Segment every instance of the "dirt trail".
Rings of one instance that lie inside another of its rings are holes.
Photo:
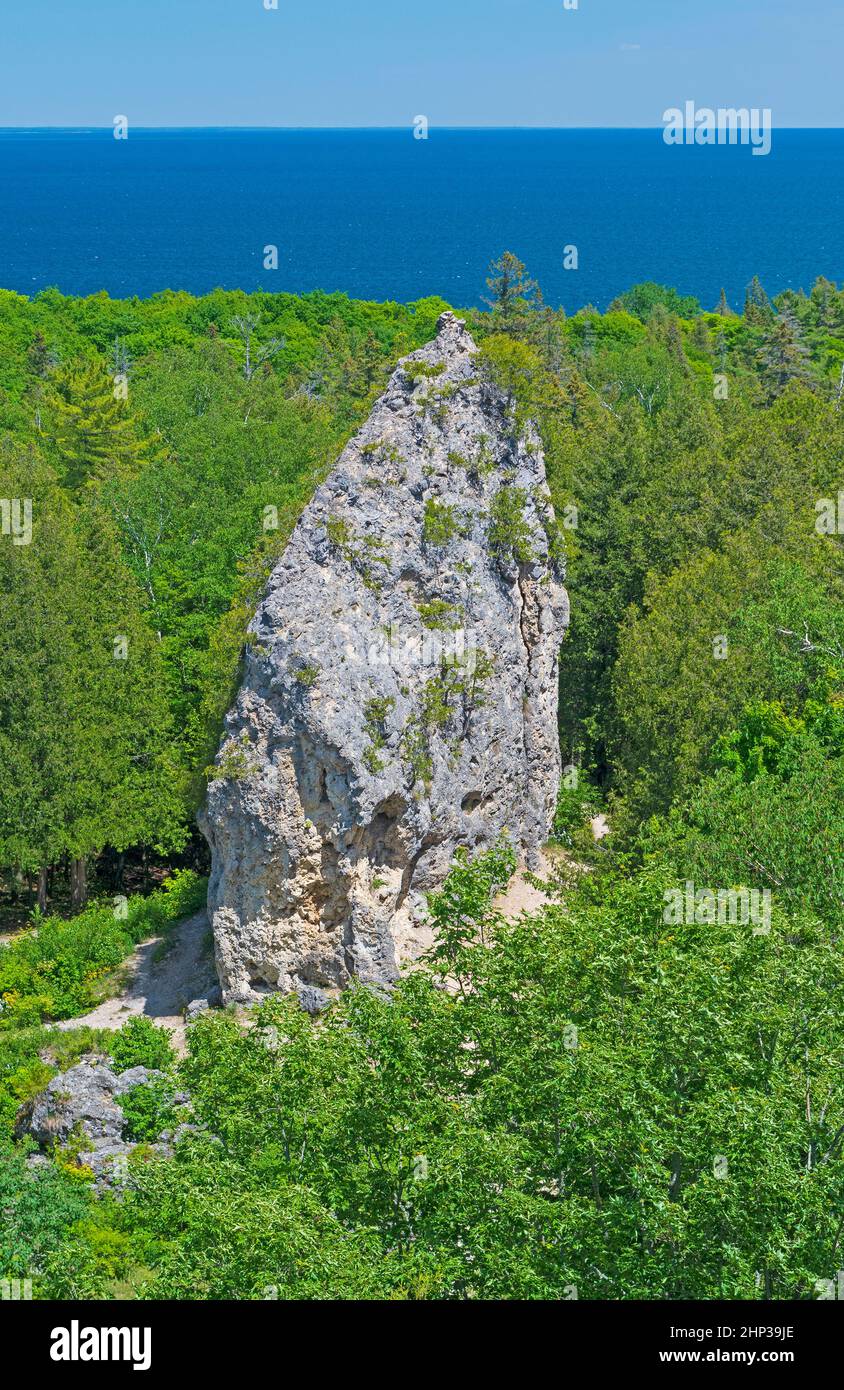
[[[118,1029],[132,1016],[146,1016],[173,1032],[173,1043],[179,1053],[185,1050],[184,1008],[192,999],[205,997],[217,984],[209,941],[208,913],[201,911],[173,928],[171,948],[157,964],[154,957],[162,938],[157,937],[141,944],[121,967],[124,982],[118,994],[105,1000],[86,1015],[51,1025],[62,1031],[82,1027]],[[537,913],[552,900],[528,881],[521,870],[516,873],[505,891],[494,902],[494,908],[511,921],[524,913]],[[552,856],[546,857],[542,856],[536,876],[542,880],[554,879]]]
[[[143,1015],[176,1032],[173,1041],[180,1051],[185,1033],[184,1008],[193,999],[205,996],[216,983],[213,962],[207,943],[209,924],[206,912],[202,911],[173,928],[172,947],[158,964],[153,958],[162,938],[154,938],[141,944],[122,966],[127,981],[119,994],[104,1001],[88,1014],[58,1023],[56,1027],[62,1030],[84,1027],[119,1029],[129,1017]]]

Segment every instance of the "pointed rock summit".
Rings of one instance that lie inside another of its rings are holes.
[[[401,361],[371,415],[305,508],[251,625],[244,679],[226,727],[202,822],[213,853],[209,896],[218,971],[226,1002],[253,1000],[271,990],[297,990],[308,1007],[356,977],[385,984],[430,944],[425,892],[440,886],[458,846],[475,851],[491,846],[505,830],[530,865],[547,836],[560,780],[557,716],[558,652],[568,620],[568,600],[553,553],[555,528],[539,440],[531,429],[518,433],[507,396],[484,375],[465,323],[446,312],[431,343]]]

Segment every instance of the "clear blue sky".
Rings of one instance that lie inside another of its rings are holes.
[[[770,106],[775,126],[844,126],[844,0],[579,0],[578,11],[565,10],[562,0],[278,0],[278,11],[264,10],[264,0],[0,0],[0,125],[110,125],[116,114],[126,114],[134,125],[218,125],[337,126],[404,125],[421,113],[434,125],[658,126],[663,110],[692,98],[700,106]]]

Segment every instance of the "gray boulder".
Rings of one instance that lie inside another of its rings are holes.
[[[82,1138],[77,1164],[93,1173],[95,1190],[99,1193],[123,1188],[129,1179],[128,1159],[138,1145],[123,1139],[125,1116],[117,1099],[137,1087],[150,1084],[166,1075],[161,1071],[138,1066],[118,1074],[104,1061],[89,1055],[73,1067],[53,1078],[47,1088],[18,1112],[15,1132],[17,1137],[31,1136],[44,1150],[62,1145],[72,1138]],[[186,1118],[190,1112],[190,1093],[180,1092],[173,1097],[173,1106],[184,1116],[171,1132],[160,1134],[158,1142],[143,1147],[152,1154],[168,1157],[181,1137],[199,1129]],[[30,1154],[26,1161],[31,1168],[44,1169],[51,1161],[43,1154]]]
[[[148,1085],[157,1080],[165,1079],[165,1073],[159,1070],[147,1068],[143,1066],[136,1066],[117,1074],[114,1090],[115,1097],[123,1095],[128,1091],[140,1085]]]
[[[329,996],[324,991],[313,986],[301,985],[297,991],[300,1004],[302,1009],[312,1015],[316,1015],[327,1009],[331,1001]]]
[[[201,1014],[219,1006],[222,1002],[222,992],[219,985],[215,985],[204,996],[193,999],[187,1005],[184,1011],[185,1022],[191,1023]]]
[[[425,894],[440,885],[459,846],[482,851],[506,832],[531,868],[548,833],[560,779],[557,721],[558,653],[570,612],[558,561],[550,557],[554,522],[539,439],[530,427],[518,429],[511,400],[479,370],[475,345],[462,322],[444,313],[435,340],[400,363],[370,417],[304,511],[253,620],[242,687],[229,715],[201,823],[213,851],[209,901],[224,1002],[251,1002],[272,991],[342,989],[352,977],[387,985],[431,943]]]
[[[47,1088],[19,1111],[15,1131],[19,1138],[28,1133],[42,1147],[65,1143],[73,1135],[80,1135],[96,1143],[121,1144],[125,1116],[116,1098],[136,1086],[148,1083],[164,1073],[137,1066],[118,1075],[104,1062],[84,1060],[50,1080]]]
[[[93,1172],[95,1189],[100,1192],[111,1188],[121,1188],[128,1181],[128,1159],[136,1145],[124,1142],[110,1142],[97,1141],[91,1150],[80,1153],[79,1162]]]
[[[207,998],[197,998],[189,1002],[185,1008],[184,1013],[185,1022],[189,1023],[192,1022],[202,1014],[210,1009],[210,1005]]]
[[[93,1140],[121,1141],[124,1114],[114,1098],[117,1079],[115,1073],[105,1064],[83,1061],[53,1078],[45,1089],[18,1114],[17,1133],[28,1133],[42,1146],[65,1143],[74,1132]]]

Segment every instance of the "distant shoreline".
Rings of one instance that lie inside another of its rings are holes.
[[[192,133],[316,133],[351,134],[387,132],[406,132],[412,128],[412,121],[397,125],[340,126],[314,126],[278,125],[268,126],[202,125],[196,126],[132,125],[133,133],[179,134]],[[432,121],[430,129],[442,132],[496,133],[513,131],[531,133],[662,133],[662,124],[650,126],[620,126],[460,125],[438,124]],[[105,133],[110,136],[114,133],[111,124],[100,126],[0,126],[0,135],[38,133],[59,134]],[[775,126],[777,133],[841,133],[844,127]]]

